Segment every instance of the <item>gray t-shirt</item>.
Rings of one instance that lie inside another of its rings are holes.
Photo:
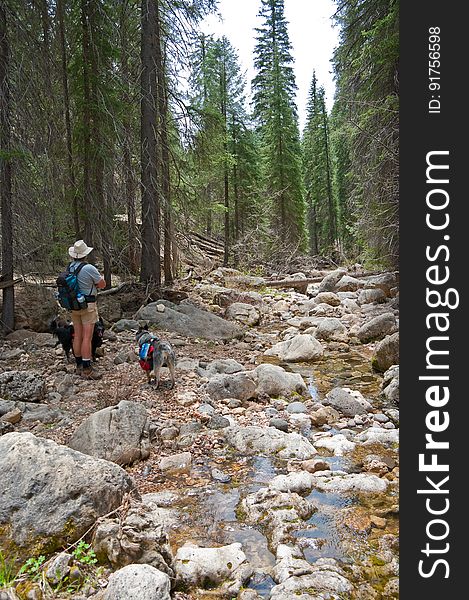
[[[97,293],[96,283],[100,282],[101,275],[97,269],[93,265],[89,264],[85,264],[81,269],[77,277],[79,288],[82,293],[87,296],[92,295],[96,295]],[[71,269],[72,271],[78,267],[81,263],[81,261],[73,261],[71,264]]]

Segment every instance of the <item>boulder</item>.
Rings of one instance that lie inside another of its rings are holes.
[[[99,314],[103,317],[105,321],[110,322],[116,322],[120,320],[123,316],[123,312],[120,300],[118,295],[106,295],[100,297],[98,301],[99,309]]]
[[[399,404],[399,365],[392,365],[384,374],[382,385],[382,390],[381,394],[390,402],[395,404]]]
[[[134,319],[139,320],[144,320],[160,329],[171,332],[175,332],[187,337],[220,340],[226,340],[242,337],[243,333],[240,327],[207,311],[200,309],[186,301],[181,302],[178,306],[169,302],[165,302],[166,310],[162,313],[158,311],[157,305],[163,303],[159,301],[148,304],[137,312]]]
[[[215,430],[220,429],[222,429],[230,426],[231,425],[231,421],[225,417],[221,415],[217,414],[214,414],[207,423],[207,428]]]
[[[99,517],[115,509],[120,505],[125,494],[134,491],[134,483],[128,474],[120,467],[113,463],[91,457],[46,439],[39,438],[29,433],[10,433],[0,437],[0,469],[3,489],[9,492],[0,494],[0,547],[4,552],[21,560],[44,553],[49,553],[76,541],[92,526]]]
[[[361,433],[357,436],[357,440],[367,445],[379,443],[385,446],[392,446],[399,443],[399,430],[397,429],[388,430],[381,427],[370,427]]]
[[[146,564],[131,564],[115,572],[110,576],[108,585],[103,596],[103,600],[171,600],[170,591],[171,585],[170,578],[166,574],[151,566]]]
[[[297,433],[286,433],[275,428],[271,427],[260,427],[256,426],[240,427],[234,426],[221,430],[220,433],[224,436],[227,443],[246,455],[255,456],[260,454],[269,455],[274,455],[282,459],[288,459],[293,458],[301,460],[306,460],[315,456],[317,452],[313,445],[303,436]]]
[[[10,360],[19,358],[21,355],[25,354],[25,350],[21,348],[2,348],[4,349],[0,349],[0,361],[8,361]]]
[[[317,339],[320,339],[328,341],[332,341],[347,342],[348,338],[347,330],[343,323],[339,319],[335,318],[323,318],[319,323],[315,334]]]
[[[335,307],[340,305],[341,301],[338,295],[332,292],[319,292],[314,299],[316,304],[324,303]]]
[[[363,473],[355,474],[350,474],[330,476],[312,475],[315,477],[314,486],[321,491],[332,493],[372,494],[382,493],[386,491],[389,484],[387,480],[368,473]]]
[[[346,275],[344,275],[337,284],[335,288],[337,292],[354,292],[363,287],[364,283],[359,279]]]
[[[301,462],[301,468],[306,471],[310,473],[314,473],[318,471],[326,471],[330,470],[330,466],[324,459],[320,458],[314,458],[316,459],[311,459]]]
[[[341,306],[333,306],[329,304],[323,302],[318,304],[311,308],[310,314],[317,317],[340,317],[342,313],[342,310]]]
[[[262,295],[256,292],[242,292],[235,290],[225,288],[216,293],[213,298],[213,302],[221,307],[226,307],[236,302],[260,307],[263,303]]]
[[[260,314],[259,310],[250,304],[243,303],[239,302],[234,302],[228,306],[225,313],[225,317],[228,319],[237,321],[247,326],[254,326],[260,323]]]
[[[367,285],[371,285],[375,288],[381,289],[388,297],[392,295],[391,291],[398,286],[398,281],[395,273],[388,272],[373,276],[370,276],[367,280]]]
[[[296,414],[305,413],[309,412],[306,406],[303,402],[295,401],[290,403],[289,403],[286,408],[287,413],[292,414]]]
[[[113,325],[112,330],[118,333],[124,331],[130,331],[135,330],[136,332],[139,328],[139,324],[138,321],[131,319],[120,319]]]
[[[271,488],[283,492],[294,492],[302,495],[310,492],[314,485],[314,477],[309,471],[299,471],[297,472],[292,472],[286,475],[278,475],[269,482],[269,488]]]
[[[365,289],[360,291],[357,301],[359,305],[374,303],[381,303],[386,301],[386,295],[381,289],[377,288],[373,288],[371,289]]]
[[[348,298],[344,298],[341,303],[344,309],[345,313],[348,313],[357,314],[361,312],[361,309],[357,302],[353,299]]]
[[[6,335],[5,339],[9,342],[15,344],[21,344],[35,336],[35,332],[27,329],[18,329]]]
[[[272,397],[284,396],[287,397],[294,393],[300,394],[306,396],[307,394],[307,388],[301,375],[297,373],[289,373],[279,366],[267,364],[261,364],[252,371],[249,372],[256,384],[258,394],[266,394]]]
[[[290,305],[286,300],[282,299],[281,299],[272,304],[269,312],[274,315],[280,315],[284,313],[288,313],[290,309]]]
[[[397,326],[395,317],[393,313],[384,313],[373,318],[363,324],[357,332],[357,336],[363,344],[375,340],[379,340],[390,334],[394,333]]]
[[[178,454],[162,457],[159,463],[159,467],[161,471],[165,472],[180,473],[185,472],[189,472],[191,468],[192,462],[192,456],[190,452],[183,452]]]
[[[0,396],[6,400],[29,402],[40,402],[45,399],[46,387],[44,379],[40,376],[31,372],[17,371],[7,371],[0,374]]]
[[[276,344],[271,348],[263,353],[267,356],[277,356],[281,361],[290,362],[306,362],[319,360],[324,355],[324,349],[317,339],[311,335],[307,334],[301,334]]]
[[[247,523],[260,528],[268,540],[271,551],[275,552],[279,545],[286,543],[292,539],[292,531],[305,528],[305,521],[311,517],[315,510],[315,506],[307,499],[294,492],[284,492],[270,487],[260,489],[256,492],[247,495],[240,503],[240,512]]]
[[[45,574],[46,578],[49,582],[53,584],[57,584],[65,578],[69,574],[70,570],[70,563],[73,559],[73,556],[70,554],[65,552],[61,552],[50,560],[45,569]]]
[[[16,297],[15,306],[15,319],[17,327],[25,327],[37,332],[49,332],[49,325],[52,318],[56,317],[59,307],[54,294],[55,290],[39,284],[23,283],[22,285],[15,288]]]
[[[289,429],[289,425],[287,421],[283,419],[275,417],[274,417],[270,419],[269,424],[270,427],[273,427],[281,431],[288,433]]]
[[[196,371],[200,376],[210,378],[217,374],[231,374],[243,371],[245,367],[240,363],[233,359],[218,359],[207,364],[203,367],[199,366]],[[178,369],[179,367],[179,361],[178,363]]]
[[[372,365],[375,370],[383,373],[392,366],[399,364],[399,332],[394,333],[394,334],[387,336],[377,344],[372,357]]]
[[[184,586],[204,588],[222,587],[217,597],[232,597],[237,595],[243,585],[249,578],[253,572],[240,543],[234,543],[229,545],[213,548],[203,548],[191,543],[186,543],[177,550],[174,563],[177,581]]]
[[[150,452],[149,431],[149,422],[147,410],[144,406],[135,402],[121,401],[118,405],[105,408],[89,416],[76,430],[70,440],[68,445],[75,450],[122,465],[132,464],[133,462],[147,458]]]
[[[366,414],[372,410],[371,404],[362,396],[360,392],[346,388],[335,387],[329,392],[323,400],[323,404],[330,406],[346,416],[352,417],[356,415]]]
[[[166,526],[169,509],[161,509],[153,505],[141,503],[133,503],[123,517],[119,515],[113,518],[107,518],[100,521],[94,531],[91,543],[98,559],[103,562],[107,561],[116,569],[133,564],[148,564],[173,578],[172,563],[173,559],[169,544],[168,534],[166,530]],[[169,515],[169,519],[174,519],[174,515]]]
[[[294,576],[290,576],[271,589],[270,600],[291,600],[295,598],[307,600],[322,600],[328,598],[352,598],[353,586],[347,578],[344,570],[340,568],[337,562],[331,558],[320,558],[315,563],[305,570],[301,568],[296,569],[295,561],[291,562],[294,572]]]
[[[347,272],[343,269],[338,269],[326,275],[319,285],[318,291],[319,293],[324,292],[331,292],[335,290],[337,284]]]
[[[315,440],[315,447],[319,448],[323,448],[327,450],[336,456],[342,456],[346,453],[354,450],[357,445],[353,442],[349,441],[343,434],[337,434],[332,436],[325,436]]]
[[[238,373],[228,374],[220,374],[212,376],[204,386],[204,390],[209,396],[215,400],[219,400],[227,398],[235,398],[241,400],[248,400],[257,396],[256,384],[248,372],[243,371]]]
[[[329,406],[323,406],[314,411],[310,415],[311,423],[313,426],[320,427],[326,424],[330,425],[334,423],[340,419],[340,415],[338,411],[333,408]]]
[[[46,424],[55,423],[68,418],[67,414],[59,409],[42,404],[37,404],[25,403],[24,405],[20,404],[19,406],[24,406],[24,411],[22,414],[22,422],[31,425],[30,421],[38,421]]]

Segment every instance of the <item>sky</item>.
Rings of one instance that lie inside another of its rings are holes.
[[[285,0],[285,16],[288,23],[288,30],[290,41],[293,47],[294,69],[298,88],[297,101],[300,129],[304,127],[306,116],[306,107],[308,92],[311,82],[313,70],[315,70],[319,85],[324,86],[326,95],[326,105],[329,111],[332,107],[335,85],[333,79],[331,60],[334,49],[338,44],[338,29],[333,27],[330,18],[335,10],[335,3],[331,0]],[[219,8],[223,21],[212,15],[203,21],[202,28],[205,34],[225,35],[237,51],[242,69],[246,71],[248,87],[255,74],[253,63],[253,54],[256,33],[253,29],[263,22],[257,16],[261,0],[219,0]]]

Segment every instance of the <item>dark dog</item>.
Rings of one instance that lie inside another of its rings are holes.
[[[171,390],[175,384],[175,372],[176,358],[174,350],[170,343],[165,341],[161,341],[158,337],[148,331],[148,324],[144,327],[140,327],[136,335],[136,339],[139,345],[139,358],[140,365],[147,375],[148,383],[151,384],[152,380],[152,372],[156,389],[159,385],[161,367],[165,366],[169,369],[171,377]]]
[[[73,323],[69,323],[64,319],[60,318],[56,318],[51,321],[49,328],[52,334],[57,337],[58,340],[56,345],[61,344],[65,352],[68,361],[70,361],[70,352],[73,352],[73,346],[74,328]],[[96,349],[101,346],[103,342],[103,334],[105,330],[104,324],[100,316],[98,320],[95,324],[92,339],[92,357],[95,362],[96,360]]]

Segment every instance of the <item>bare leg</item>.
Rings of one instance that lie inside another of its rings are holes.
[[[82,332],[81,350],[80,354],[84,360],[91,360],[92,356],[92,349],[91,342],[94,329],[94,323],[87,323],[82,326],[83,334]]]
[[[73,350],[75,357],[82,357],[82,348],[83,328],[82,324],[74,321],[74,327]]]

